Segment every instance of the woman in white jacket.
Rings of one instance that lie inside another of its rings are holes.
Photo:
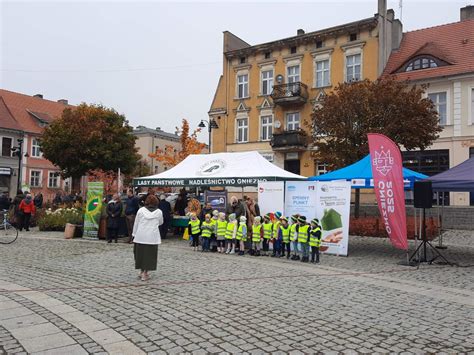
[[[161,238],[159,230],[159,226],[163,223],[163,216],[162,212],[158,207],[159,202],[156,196],[150,194],[145,201],[145,206],[139,209],[136,216],[133,229],[134,245],[135,268],[141,270],[139,277],[142,281],[146,281],[150,278],[148,272],[151,271],[156,270],[157,262],[158,244],[161,244]]]

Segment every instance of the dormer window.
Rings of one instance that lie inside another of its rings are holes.
[[[443,66],[448,65],[448,63],[442,60],[435,57],[426,55],[418,56],[411,59],[396,72],[410,72],[416,70],[420,70],[424,69],[435,68]]]

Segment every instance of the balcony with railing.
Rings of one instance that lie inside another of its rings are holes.
[[[273,90],[271,94],[274,103],[282,106],[287,105],[301,105],[306,103],[308,98],[308,93],[307,86],[300,82],[294,82],[296,83],[291,83],[275,85],[273,86]]]
[[[301,130],[294,130],[290,131],[284,131],[280,133],[273,133],[273,135],[270,143],[273,150],[278,151],[301,151],[306,149],[307,145],[307,136],[305,132]]]

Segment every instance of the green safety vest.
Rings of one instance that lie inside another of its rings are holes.
[[[200,222],[197,218],[196,220],[191,220],[190,219],[189,224],[191,227],[191,234],[195,235],[200,233]]]
[[[244,223],[240,223],[236,235],[236,240],[241,240],[246,241],[247,239],[247,234],[244,235],[243,230],[245,226],[246,229],[246,224]]]
[[[201,235],[203,238],[207,238],[211,237],[212,234],[214,229],[214,223],[205,221],[202,223],[201,230]]]
[[[227,225],[226,230],[225,238],[228,239],[233,239],[233,235],[236,224],[234,223],[229,222]]]
[[[321,234],[317,232],[320,232],[321,230],[319,226],[314,229],[312,229],[310,230],[310,234],[309,245],[312,246],[316,247],[320,247],[321,243]],[[317,235],[319,234],[319,238]]]
[[[274,234],[273,238],[276,239],[278,239],[278,235],[281,223],[280,221],[276,221],[275,223],[274,221],[273,228]]]
[[[252,242],[260,242],[260,241],[261,235],[260,237],[261,229],[262,225],[253,225],[252,228]]]
[[[307,225],[300,225],[298,229],[298,239],[297,239],[299,243],[307,243],[308,241],[308,230],[310,226],[306,224]]]
[[[287,225],[286,229],[283,225],[280,225],[279,229],[281,230],[282,234],[282,239],[283,243],[290,243],[290,236],[291,226]]]
[[[223,221],[217,220],[217,230],[216,235],[219,237],[225,237],[226,233],[227,223],[227,221]]]
[[[269,222],[271,223],[264,223],[262,224],[263,228],[263,237],[264,239],[268,239],[272,238],[273,224],[273,223]]]
[[[297,239],[296,234],[295,236],[297,224],[295,223],[290,226],[290,240],[292,241],[296,241]]]

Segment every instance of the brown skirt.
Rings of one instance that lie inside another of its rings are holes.
[[[134,247],[135,269],[150,271],[156,270],[157,266],[158,245],[153,245],[134,243]]]

